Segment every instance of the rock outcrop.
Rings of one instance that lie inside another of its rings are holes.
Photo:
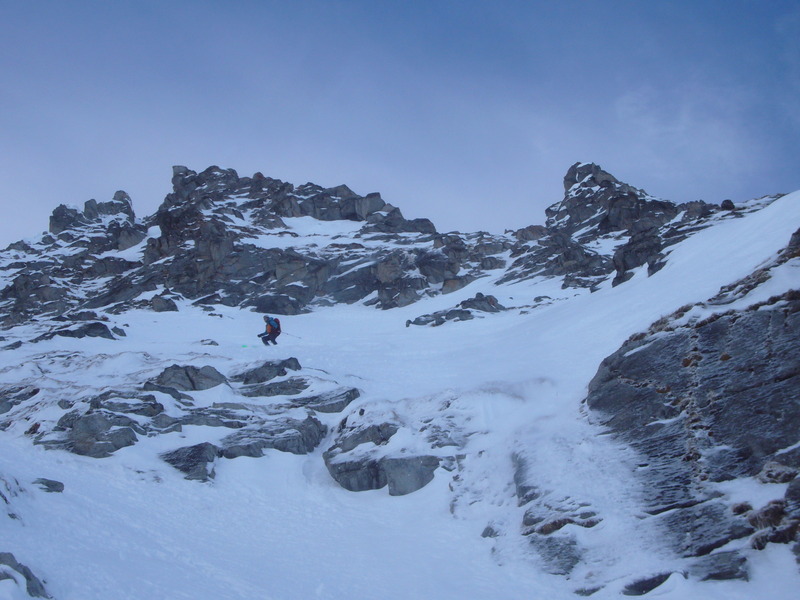
[[[425,325],[438,326],[450,321],[464,321],[473,319],[481,313],[496,313],[507,310],[494,296],[479,293],[475,296],[461,302],[454,308],[420,316],[412,320],[406,321],[406,327],[413,325]]]
[[[40,598],[52,598],[47,592],[42,582],[32,571],[29,567],[19,562],[12,553],[6,552],[0,552],[0,581],[5,580],[15,581],[18,587],[24,587],[24,594],[29,597]]]
[[[381,489],[387,487],[390,495],[405,495],[420,489],[433,480],[435,471],[439,465],[441,459],[433,455],[421,454],[406,454],[402,452],[386,452],[386,446],[402,425],[389,422],[376,423],[366,422],[351,414],[351,419],[343,421],[336,434],[334,445],[324,452],[323,457],[330,474],[342,487],[350,491],[361,491]]]
[[[339,414],[361,396],[358,389],[344,387],[303,370],[296,357],[263,362],[226,376],[212,366],[172,365],[136,388],[124,385],[103,391],[81,388],[71,400],[62,393],[59,400],[48,409],[50,417],[33,423],[26,432],[36,444],[52,449],[61,449],[100,460],[147,438],[183,431],[184,427],[208,428],[208,440],[162,452],[161,457],[191,480],[208,481],[212,479],[221,460],[244,456],[259,457],[270,450],[307,455],[321,444],[329,429],[317,416]],[[27,414],[42,392],[40,388],[20,384],[4,387],[0,392],[0,431],[9,427],[20,414]],[[59,491],[59,482],[39,480],[50,491]],[[231,432],[221,436],[213,431],[220,428]],[[302,394],[312,384],[315,393]],[[52,399],[54,390],[48,389],[44,395]],[[304,376],[291,376],[290,372],[299,372]],[[218,401],[209,402],[208,397],[217,397]]]
[[[649,333],[633,337],[604,361],[590,384],[586,403],[595,418],[642,456],[638,474],[645,484],[644,510],[657,520],[675,553],[685,557],[707,557],[693,564],[696,571],[708,570],[707,578],[742,577],[744,558],[734,553],[712,554],[733,540],[751,536],[751,547],[760,548],[770,542],[790,543],[797,539],[797,513],[785,509],[794,502],[791,491],[776,493],[776,501],[755,511],[752,506],[730,506],[720,499],[715,483],[743,477],[758,477],[763,481],[785,482],[793,480],[800,469],[800,403],[797,392],[800,387],[800,291],[791,291],[748,306],[747,295],[770,278],[770,271],[797,256],[790,243],[773,265],[730,287],[697,312],[707,316],[690,318],[691,306],[654,325]],[[725,311],[724,304],[736,301],[738,308]]]

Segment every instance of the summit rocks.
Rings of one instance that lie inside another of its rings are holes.
[[[333,303],[363,303],[383,309],[402,307],[429,296],[454,292],[482,277],[500,275],[500,282],[513,282],[540,276],[560,278],[564,287],[595,287],[613,275],[614,285],[625,282],[639,266],[647,265],[649,275],[663,266],[669,246],[712,221],[719,207],[699,202],[681,206],[658,199],[620,181],[596,165],[577,163],[566,172],[564,198],[546,210],[547,225],[529,226],[507,235],[439,233],[428,219],[406,219],[398,208],[386,203],[377,192],[361,196],[343,184],[329,189],[310,183],[298,186],[258,174],[241,178],[235,170],[213,166],[199,173],[180,165],[173,168],[172,189],[154,215],[138,220],[128,195],[120,190],[109,202],[88,201],[82,210],[62,205],[53,210],[49,233],[36,241],[14,243],[0,254],[2,325],[8,326],[35,315],[69,318],[70,314],[89,308],[121,312],[133,306],[175,311],[181,299],[208,306],[216,303],[253,309],[259,312],[292,315]]]

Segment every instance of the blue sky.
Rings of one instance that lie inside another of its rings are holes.
[[[58,204],[110,199],[118,188],[129,192],[139,217],[153,212],[170,190],[171,166],[179,163],[199,171],[213,164],[250,175],[256,171],[300,185],[310,180],[326,187],[345,183],[360,194],[378,191],[408,217],[430,217],[440,230],[499,231],[544,222],[544,208],[561,199],[563,174],[575,161],[596,162],[622,180],[668,200],[738,200],[800,189],[800,4],[796,0],[744,1],[438,1],[78,1],[0,0],[0,201],[4,209],[0,245],[46,230],[49,215]]]

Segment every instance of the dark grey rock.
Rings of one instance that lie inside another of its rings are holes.
[[[154,296],[151,301],[151,305],[152,309],[156,312],[176,312],[179,310],[176,304],[172,298],[166,297],[162,295]]]
[[[788,516],[793,519],[800,519],[800,479],[795,479],[788,486],[784,497],[785,509]]]
[[[116,339],[109,329],[104,323],[96,322],[91,322],[75,327],[71,327],[57,330],[52,334],[48,334],[42,339],[51,339],[55,335],[65,337],[79,338],[92,337],[100,337],[113,340]]]
[[[130,419],[118,416],[113,416],[99,412],[93,412],[75,419],[68,436],[68,449],[77,454],[97,458],[104,458],[109,456],[117,450],[135,444],[138,439],[132,427],[138,425]],[[58,424],[65,423],[63,419]]]
[[[385,457],[380,462],[380,466],[385,475],[390,495],[397,496],[409,494],[420,489],[434,479],[434,472],[439,465],[440,459],[433,456],[413,456],[407,457],[402,456],[398,457]]]
[[[688,572],[689,576],[703,581],[712,580],[730,580],[734,579],[748,581],[749,577],[747,566],[747,559],[737,551],[724,551],[705,556],[694,561],[689,565]]]
[[[380,462],[369,458],[356,458],[345,460],[329,460],[327,453],[325,463],[328,470],[334,480],[345,489],[349,491],[364,491],[381,489],[387,485],[387,479],[385,471],[381,467]]]
[[[622,593],[627,596],[641,596],[646,594],[663,584],[672,574],[672,572],[665,572],[637,580],[625,586]]]
[[[56,235],[68,230],[88,225],[90,221],[79,211],[75,208],[61,204],[53,212],[50,218],[49,232]]]
[[[186,479],[203,481],[207,481],[214,478],[215,474],[213,464],[222,451],[216,446],[210,443],[205,442],[197,445],[181,448],[162,454],[161,458],[180,471],[186,474]]]
[[[199,409],[192,412],[179,418],[178,421],[181,425],[189,425],[205,427],[225,427],[233,429],[238,429],[245,426],[244,422],[236,419],[230,412],[211,409]]]
[[[582,554],[576,540],[570,536],[546,536],[534,535],[529,537],[529,544],[539,555],[544,570],[551,574],[568,576],[581,560]]]
[[[457,307],[440,311],[434,313],[423,315],[414,319],[406,322],[407,327],[413,324],[422,326],[426,325],[439,326],[447,322],[467,321],[475,318],[472,311],[495,313],[506,310],[508,310],[500,304],[494,296],[479,293],[472,298],[460,302]]]
[[[222,447],[221,455],[226,458],[234,458],[239,456],[260,457],[265,449],[274,449],[299,455],[311,453],[319,444],[327,432],[327,428],[318,420],[309,414],[304,420],[284,419],[273,422],[267,422],[255,427],[248,427],[226,437],[221,442]]]
[[[183,404],[190,404],[193,402],[193,398],[189,395],[183,393],[172,387],[157,384],[151,381],[147,381],[142,387],[143,391],[155,391],[166,394],[170,396],[177,401]]]
[[[368,451],[349,454],[354,449],[365,444],[384,445],[398,430],[398,426],[392,423],[370,424],[364,423],[348,426],[343,422],[333,446],[323,453],[323,458],[330,474],[341,486],[350,491],[362,491],[378,489],[388,485],[390,495],[402,495],[414,492],[423,487],[433,479],[435,469],[439,466],[440,458],[424,455],[404,456],[372,456]]]
[[[645,221],[653,226],[659,226],[672,220],[678,213],[678,209],[674,203],[652,199],[644,192],[621,182],[595,164],[584,164],[576,163],[568,171],[564,179],[565,196],[562,201],[546,210],[548,229],[553,230],[557,229],[570,234],[582,229],[595,228],[600,234],[614,231],[626,231]]]
[[[457,277],[458,273],[461,270],[460,261],[449,256],[443,251],[426,251],[417,256],[415,260],[415,265],[421,274],[426,278],[429,283],[436,284],[444,282],[445,280]]]
[[[239,389],[239,393],[247,397],[267,397],[287,395],[296,395],[308,388],[309,384],[305,378],[299,377],[291,377],[282,381],[244,386]]]
[[[662,518],[662,525],[669,535],[669,539],[665,540],[681,556],[703,556],[725,545],[731,541],[749,536],[754,530],[743,517],[733,515],[728,506],[718,501],[707,501],[707,502],[667,513]]]
[[[308,407],[318,412],[327,413],[335,413],[342,412],[349,404],[360,396],[359,390],[355,388],[345,388],[314,396],[301,398],[292,401],[294,405]]]
[[[479,293],[472,298],[463,301],[459,303],[460,308],[482,311],[482,312],[495,313],[507,310],[505,307],[498,302],[497,298],[491,295],[484,295],[483,293]]]
[[[13,554],[8,552],[0,552],[0,566],[4,565],[12,569],[21,575],[24,579],[26,583],[26,592],[28,596],[39,598],[48,598],[52,597],[47,592],[41,580],[33,574],[30,568],[25,565],[18,562]],[[1,576],[3,571],[0,571]]]
[[[663,265],[661,252],[663,245],[658,229],[653,228],[640,233],[633,234],[626,243],[617,248],[612,259],[616,271],[616,275],[612,283],[617,285],[629,279],[631,275],[629,271],[645,264],[650,265],[649,274],[655,272]]]
[[[371,443],[377,445],[382,445],[388,442],[389,440],[399,429],[398,425],[391,423],[381,423],[356,426],[345,429],[337,435],[336,442],[329,452],[335,450],[344,453],[352,450],[362,444]]]
[[[255,311],[263,314],[284,315],[296,315],[303,312],[302,303],[296,299],[284,294],[271,294],[256,298],[250,305],[254,307]]]
[[[532,225],[518,230],[513,233],[513,234],[516,239],[522,242],[534,241],[546,236],[548,231],[545,227],[538,225]]]
[[[26,386],[11,386],[0,389],[0,415],[9,412],[12,408],[29,400],[37,395],[40,391],[38,387],[24,385]]]
[[[181,419],[162,413],[152,418],[151,422],[151,426],[159,430],[163,433],[166,433],[176,431],[182,431]]]
[[[231,377],[232,381],[242,383],[246,385],[257,383],[264,383],[279,376],[285,376],[290,369],[296,371],[302,369],[299,362],[295,357],[278,361],[267,361],[258,367],[235,375]]]
[[[516,253],[511,253],[514,260],[506,275],[501,278],[498,283],[505,283],[530,278],[538,275],[565,278],[563,287],[590,287],[606,279],[614,269],[611,258],[597,253],[573,239],[563,231],[555,229],[546,237],[541,239],[534,245],[520,247]]]
[[[65,487],[63,483],[58,481],[53,480],[44,478],[38,478],[32,482],[37,485],[44,491],[50,493],[60,493],[64,491]]]
[[[515,493],[517,497],[518,505],[522,506],[540,497],[542,493],[538,486],[531,483],[531,476],[529,466],[529,462],[523,455],[515,452],[512,456],[512,463],[514,471],[514,477]]]
[[[493,525],[487,525],[481,534],[481,538],[496,538],[501,534],[497,530]]]
[[[184,391],[196,391],[209,389],[226,382],[227,380],[224,376],[211,366],[205,366],[198,368],[190,365],[186,366],[172,365],[159,374],[154,381],[156,385]]]
[[[643,479],[646,510],[652,514],[664,513],[661,523],[673,549],[683,556],[702,556],[733,540],[750,535],[755,528],[721,502],[712,500],[714,492],[705,482],[759,475],[780,479],[791,477],[791,470],[770,468],[770,463],[786,462],[787,456],[776,457],[783,449],[800,443],[800,408],[795,391],[800,384],[800,300],[789,294],[755,310],[724,314],[693,325],[671,328],[667,320],[656,327],[651,335],[636,336],[603,363],[589,386],[588,407],[618,438],[630,444],[644,459],[637,475]],[[791,538],[793,534],[785,526],[780,533],[760,533],[754,545]]]

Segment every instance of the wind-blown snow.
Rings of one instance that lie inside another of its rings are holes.
[[[560,281],[538,279],[497,287],[483,278],[457,292],[385,312],[362,306],[336,306],[282,320],[284,332],[278,347],[263,347],[254,335],[262,329],[261,315],[220,306],[214,317],[184,302],[179,313],[130,312],[113,318],[129,334],[120,340],[56,338],[1,355],[0,384],[28,379],[60,384],[68,395],[81,380],[99,387],[141,383],[170,363],[212,365],[227,374],[269,358],[297,357],[303,366],[365,393],[351,406],[386,412],[414,426],[428,419],[463,439],[460,479],[440,468],[431,484],[409,496],[392,497],[384,490],[356,493],[345,491],[330,478],[321,458],[326,442],[313,454],[301,457],[270,450],[262,459],[240,458],[220,463],[213,484],[194,483],[156,457],[159,452],[195,442],[193,428],[144,440],[101,461],[32,446],[20,421],[0,436],[0,474],[23,489],[9,500],[19,519],[0,518],[0,552],[10,546],[18,559],[47,581],[48,591],[59,599],[371,599],[567,599],[602,572],[606,586],[592,597],[615,598],[634,575],[648,575],[666,563],[656,550],[659,541],[640,519],[637,486],[629,468],[635,457],[599,433],[580,410],[588,383],[603,358],[618,349],[625,339],[681,306],[705,300],[774,257],[800,224],[800,192],[781,198],[760,211],[716,224],[674,247],[664,268],[649,278],[643,268],[627,283],[590,292],[560,289]],[[525,538],[514,536],[495,542],[480,536],[487,524],[519,528],[522,512],[513,496],[511,454],[523,447],[543,487],[591,503],[604,518],[591,532],[574,532],[589,548],[586,561],[570,579],[543,574],[524,550]],[[674,600],[705,599],[795,598],[800,581],[794,558],[786,547],[772,546],[750,557],[752,581],[699,583],[675,575],[648,596]],[[494,294],[507,307],[529,306],[535,296],[551,296],[553,303],[435,328],[404,326],[407,319],[451,307],[478,292]],[[797,266],[788,264],[772,284],[771,292],[798,286]],[[63,494],[46,494],[31,483],[39,476],[65,482]],[[290,226],[309,243],[319,222],[294,219]],[[198,394],[208,402],[229,400],[226,385]],[[0,600],[15,598],[17,587],[0,580]],[[412,449],[419,441],[409,434],[391,442]],[[720,487],[733,496],[755,481]],[[60,352],[61,362],[43,359],[46,352]],[[333,427],[342,416],[329,414],[327,423]],[[202,346],[201,339],[214,339],[220,346]],[[358,229],[346,224],[342,236]]]

